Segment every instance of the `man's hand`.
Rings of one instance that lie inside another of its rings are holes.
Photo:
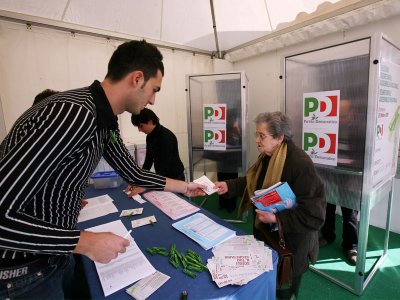
[[[147,189],[140,187],[131,185],[127,185],[129,186],[123,191],[126,193],[127,193],[128,197],[131,197],[138,194],[142,193]]]
[[[88,257],[92,260],[104,264],[109,262],[113,259],[117,257],[119,253],[124,253],[129,245],[130,241],[122,237],[114,234],[110,232],[103,232],[97,233],[86,231],[81,231],[80,238],[76,247],[73,252],[75,253],[84,255]]]

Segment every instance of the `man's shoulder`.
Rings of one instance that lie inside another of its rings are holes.
[[[95,110],[95,105],[93,101],[93,97],[90,91],[89,87],[82,87],[84,88],[79,88],[65,91],[58,94],[56,96],[54,100],[55,103],[59,103],[63,105],[72,106],[78,106],[82,107],[83,110],[88,110],[92,112],[96,111]]]

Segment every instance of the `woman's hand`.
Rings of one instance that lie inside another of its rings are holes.
[[[219,181],[215,182],[214,183],[214,187],[219,190],[217,192],[219,195],[224,194],[228,192],[228,187],[226,182],[225,181],[217,182]]]
[[[276,217],[274,214],[264,211],[257,209],[255,211],[257,214],[259,220],[263,223],[275,223],[277,222]]]
[[[197,183],[192,182],[188,182],[190,183],[187,183],[186,190],[183,194],[187,196],[188,197],[204,196],[205,194],[204,190],[205,186]]]

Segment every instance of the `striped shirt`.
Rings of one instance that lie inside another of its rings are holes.
[[[59,93],[48,98],[28,109],[16,122],[0,146],[0,265],[7,260],[30,256],[34,253],[47,254],[65,254],[71,252],[77,244],[81,232],[75,228],[89,177],[102,157],[129,183],[157,190],[163,190],[166,182],[164,177],[139,168],[124,145],[119,134],[117,119],[99,82],[95,81],[91,86]]]

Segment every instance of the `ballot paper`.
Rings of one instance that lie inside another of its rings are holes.
[[[175,220],[186,216],[200,210],[199,208],[191,204],[187,201],[178,196],[173,193],[169,192],[155,191],[151,191],[153,192],[148,192],[144,194],[145,198],[154,205],[166,214],[173,220]]]
[[[123,217],[131,216],[135,215],[142,214],[143,210],[143,208],[137,208],[135,209],[127,209],[122,211],[120,215],[120,217],[121,217],[125,216]]]
[[[155,268],[151,264],[147,259],[134,240],[129,234],[128,237],[130,244],[127,248],[125,253],[119,253],[117,257],[106,264],[95,262],[95,265],[105,297],[135,282],[156,272]],[[86,229],[86,231],[99,232],[110,232],[122,236],[122,237],[127,235],[128,231],[120,220],[119,220]]]
[[[173,227],[185,234],[192,239],[202,246],[206,250],[207,250],[235,236],[236,232],[225,227],[217,223],[203,214],[201,213],[197,213],[180,221],[172,224]]]
[[[199,178],[192,181],[194,182],[205,186],[206,188],[203,189],[203,190],[206,194],[210,195],[218,191],[218,189],[214,188],[214,183],[212,183],[210,179],[205,175],[204,175]]]
[[[213,248],[213,257],[207,261],[207,266],[213,280],[220,287],[228,285],[242,285],[247,283],[265,272],[273,269],[272,254],[271,249],[265,247],[263,242],[257,240],[251,235],[245,236],[237,236]]]
[[[112,213],[118,212],[118,210],[114,204],[113,205],[113,200],[110,196],[106,194],[101,196],[85,199],[88,203],[82,208],[78,217],[78,223],[89,220],[106,215]]]
[[[145,217],[140,219],[134,220],[131,221],[131,225],[133,229],[134,228],[150,224],[153,224],[157,222],[157,221],[154,215],[151,216],[147,217]]]
[[[144,300],[146,299],[165,283],[166,281],[170,279],[170,277],[169,276],[158,271],[156,271],[156,272],[142,279],[127,289],[126,288],[126,292],[137,300]]]

